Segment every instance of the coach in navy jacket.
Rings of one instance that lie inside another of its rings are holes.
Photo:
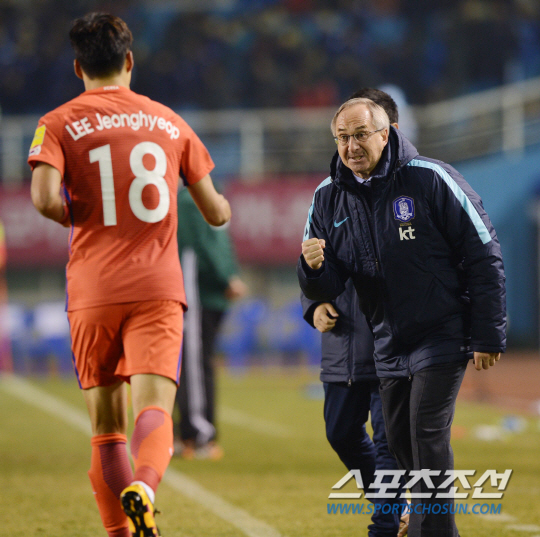
[[[330,303],[313,301],[301,294],[304,319],[321,332],[322,352],[320,377],[324,387],[324,414],[326,434],[329,443],[349,470],[360,470],[365,493],[375,491],[368,486],[375,480],[376,472],[399,469],[394,456],[390,453],[386,436],[378,378],[375,371],[373,337],[370,326],[359,308],[359,300],[351,279],[345,283],[345,291]],[[407,513],[400,522],[405,500],[388,498],[369,498],[375,503],[371,523],[368,527],[368,537],[394,537],[404,535],[409,518]],[[398,128],[399,114],[397,105],[390,95],[376,88],[362,88],[352,96],[369,98],[384,108],[392,125]],[[373,433],[371,439],[366,430],[366,422],[370,419]],[[403,493],[405,489],[401,488],[397,492]],[[392,506],[397,503],[397,512]]]
[[[442,471],[441,479],[433,478],[434,485],[443,481],[445,471],[454,468],[450,444],[450,429],[457,395],[468,359],[474,358],[476,369],[491,367],[505,349],[506,339],[505,280],[500,248],[495,232],[478,196],[458,172],[448,164],[423,157],[401,133],[390,126],[385,111],[370,100],[350,100],[340,107],[332,123],[339,154],[332,164],[331,176],[318,186],[309,212],[298,270],[302,291],[312,300],[328,302],[343,292],[346,281],[351,277],[358,294],[361,308],[372,326],[375,340],[375,363],[379,378],[389,444],[401,468],[408,470],[428,469]],[[458,535],[452,514],[426,514],[412,512],[410,524],[410,535],[446,537]],[[429,493],[426,482],[420,482],[412,491]],[[423,503],[445,501],[423,498]]]

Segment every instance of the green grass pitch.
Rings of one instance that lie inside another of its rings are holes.
[[[217,462],[200,460],[188,461],[173,459],[170,467],[213,494],[210,500],[205,496],[192,497],[181,492],[167,480],[162,483],[157,496],[158,522],[164,537],[197,536],[241,537],[247,535],[254,537],[335,537],[367,535],[368,515],[327,514],[330,489],[345,473],[345,469],[326,441],[316,373],[298,368],[277,370],[251,370],[237,376],[220,369],[218,383],[218,406],[219,440],[225,451],[225,457]],[[11,380],[5,376],[0,381],[0,494],[3,510],[0,534],[12,537],[44,536],[59,537],[95,537],[104,534],[87,476],[90,459],[89,437],[60,418],[16,397],[3,387]],[[540,418],[528,415],[520,423],[522,430],[506,432],[499,427],[507,415],[515,413],[459,400],[454,424],[455,436],[453,443],[456,469],[476,469],[478,477],[487,469],[514,470],[503,500],[480,500],[479,503],[502,503],[501,516],[457,515],[461,536],[488,537],[540,536]],[[84,413],[84,402],[74,379],[50,378],[32,378],[29,383]],[[489,426],[488,431],[502,434],[492,441],[480,440],[475,436],[479,426]],[[251,528],[241,517],[246,513],[269,530]],[[230,506],[233,516],[221,517],[216,506]],[[351,481],[342,491],[355,491]]]

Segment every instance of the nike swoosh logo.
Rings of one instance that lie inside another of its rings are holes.
[[[334,220],[334,227],[336,227],[336,228],[343,224],[349,217],[346,217],[345,219],[339,222],[335,222]]]

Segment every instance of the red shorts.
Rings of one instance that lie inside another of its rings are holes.
[[[128,381],[133,374],[153,374],[170,378],[178,384],[180,371],[183,328],[183,306],[178,302],[167,300],[157,300],[100,306],[67,312],[70,326],[75,369],[81,388],[86,389],[97,386],[109,386],[121,381]]]

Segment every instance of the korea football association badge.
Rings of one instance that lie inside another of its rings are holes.
[[[394,216],[396,220],[405,223],[411,221],[415,216],[415,212],[414,201],[411,197],[403,196],[394,200],[393,205]]]

